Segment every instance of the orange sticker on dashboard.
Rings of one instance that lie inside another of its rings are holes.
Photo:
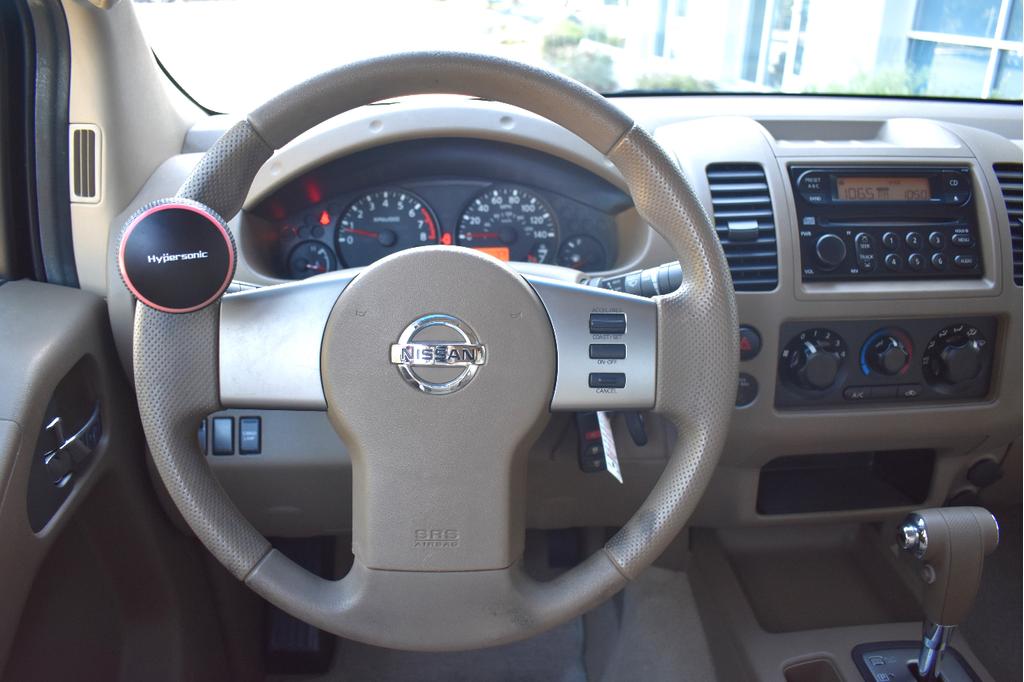
[[[509,247],[472,247],[473,249],[487,254],[497,258],[506,262],[510,261],[510,251]]]

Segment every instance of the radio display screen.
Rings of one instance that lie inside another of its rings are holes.
[[[932,198],[929,181],[927,177],[878,177],[856,176],[837,176],[836,180],[837,200],[844,201],[924,201]]]

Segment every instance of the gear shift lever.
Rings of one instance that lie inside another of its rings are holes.
[[[909,515],[899,529],[898,544],[921,563],[919,574],[925,584],[923,597],[924,619],[924,632],[916,674],[921,682],[933,682],[939,679],[943,654],[956,626],[965,619],[974,601],[980,582],[985,557],[995,549],[999,540],[999,525],[987,510],[976,507],[953,507],[921,510]]]

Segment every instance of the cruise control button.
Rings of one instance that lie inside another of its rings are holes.
[[[940,232],[935,231],[930,233],[928,239],[930,245],[935,249],[942,249],[945,243],[945,239],[944,235]]]
[[[591,334],[624,334],[626,330],[626,319],[624,313],[591,313],[589,319],[589,330]]]
[[[899,397],[906,399],[912,399],[920,397],[922,390],[921,384],[905,384],[903,385],[899,385],[898,392]]]
[[[625,373],[589,373],[589,388],[624,388],[626,381]]]
[[[870,387],[848,387],[844,389],[843,394],[844,399],[850,401],[859,401],[868,399],[870,396]]]
[[[626,359],[626,344],[589,344],[589,357],[592,359]]]
[[[972,254],[962,254],[954,257],[953,261],[955,266],[962,269],[971,269],[977,267],[977,258]]]
[[[939,270],[945,270],[947,266],[947,262],[945,254],[941,253],[934,253],[931,258],[931,262],[934,267]]]

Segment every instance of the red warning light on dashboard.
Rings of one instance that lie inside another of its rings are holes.
[[[324,210],[319,217],[319,221],[320,225],[325,226],[329,225],[331,221],[330,215],[329,215],[328,211]]]
[[[507,262],[510,260],[510,251],[509,247],[472,247],[476,250],[487,254]]]

